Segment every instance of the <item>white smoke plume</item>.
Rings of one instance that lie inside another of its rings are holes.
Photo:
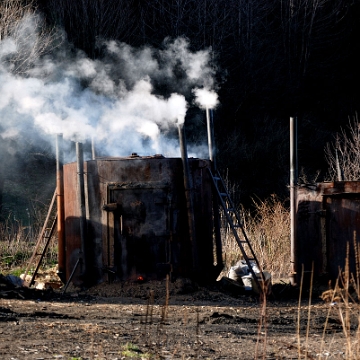
[[[217,93],[213,90],[205,88],[197,88],[193,90],[193,92],[195,96],[195,104],[201,108],[204,109],[215,109],[218,104],[218,97]]]
[[[181,38],[172,41],[168,39],[164,42],[164,49],[158,50],[149,47],[135,48],[123,43],[112,41],[103,43],[105,56],[100,60],[92,60],[80,51],[72,51],[73,55],[64,48],[58,49],[49,55],[41,56],[28,67],[25,72],[17,73],[9,59],[22,51],[20,47],[24,42],[8,38],[0,42],[0,138],[18,140],[26,136],[34,136],[53,141],[55,134],[63,134],[64,139],[82,142],[94,138],[103,155],[122,156],[135,152],[141,155],[149,155],[161,153],[167,156],[179,156],[177,141],[167,141],[167,136],[173,132],[177,123],[184,122],[188,106],[186,99],[195,92],[196,102],[201,107],[206,96],[211,94],[213,107],[217,105],[217,97],[214,91],[214,69],[210,64],[211,55],[210,50],[192,52],[187,41]],[[33,35],[26,38],[36,42],[36,25],[31,29]],[[166,94],[159,95],[157,88],[166,89]],[[189,155],[197,156],[189,150]],[[30,25],[25,28],[30,32]]]

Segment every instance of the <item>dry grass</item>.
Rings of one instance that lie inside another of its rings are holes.
[[[345,262],[345,268],[339,272],[339,276],[335,284],[334,288],[323,293],[322,298],[330,304],[327,318],[333,313],[337,314],[339,322],[341,325],[345,341],[344,351],[345,353],[345,358],[349,360],[355,360],[360,358],[360,305],[359,301],[360,297],[360,256],[358,246],[355,240],[354,242],[354,246],[356,261],[356,269],[355,274],[351,273],[349,269],[349,244],[347,244],[347,254]],[[325,344],[326,331],[329,323],[326,320],[321,345]],[[356,239],[356,234],[354,234],[354,240]],[[324,359],[327,357],[320,357],[320,359]],[[323,353],[322,348],[319,354]]]
[[[20,275],[25,270],[32,255],[40,232],[40,227],[36,226],[30,227],[23,227],[20,222],[14,221],[9,216],[6,220],[0,223],[0,274],[7,274]],[[51,241],[43,261],[43,267],[53,267],[57,261],[57,242],[55,238],[51,240]]]
[[[290,211],[276,195],[272,195],[271,197],[263,201],[259,200],[254,202],[254,209],[252,212],[243,208],[240,212],[244,228],[254,251],[263,270],[270,272],[273,278],[278,278],[287,277],[290,272]],[[225,268],[226,273],[241,257],[241,252],[231,232],[224,230],[223,237],[223,248]]]

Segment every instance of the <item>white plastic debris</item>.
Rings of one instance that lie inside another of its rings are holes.
[[[253,278],[252,272],[250,270],[248,265],[245,260],[239,260],[235,265],[231,267],[228,273],[228,277],[231,279],[241,283],[244,285],[244,289],[249,291],[253,290],[254,292],[259,293],[260,289],[258,288],[257,283]],[[251,268],[253,272],[257,277],[258,282],[266,289],[267,293],[270,293],[271,289],[271,275],[269,272],[263,271],[263,276],[261,276],[261,273],[255,261],[250,261]],[[264,285],[261,284],[265,281]]]

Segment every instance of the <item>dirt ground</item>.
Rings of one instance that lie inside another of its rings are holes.
[[[211,286],[199,287],[187,280],[180,279],[175,282],[105,283],[87,290],[68,288],[64,295],[61,290],[38,290],[6,287],[0,293],[0,359],[8,360],[21,359],[160,359],[289,359],[312,359],[349,359],[347,339],[344,334],[339,316],[339,310],[344,311],[342,303],[327,303],[314,294],[310,308],[305,298],[298,311],[298,294],[289,284],[273,285],[273,294],[262,304],[257,295],[227,287],[222,281]],[[352,318],[351,329],[354,333],[358,323]],[[324,333],[325,322],[327,326]]]

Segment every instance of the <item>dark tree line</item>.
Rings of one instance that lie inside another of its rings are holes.
[[[189,39],[193,48],[197,50],[211,46],[222,71],[219,76],[226,74],[226,83],[221,84],[221,88],[232,90],[241,108],[255,97],[263,98],[264,108],[268,111],[278,103],[275,98],[287,103],[285,112],[298,111],[305,107],[302,102],[315,101],[307,91],[313,87],[319,87],[334,81],[339,85],[348,80],[351,72],[356,64],[354,63],[357,46],[359,5],[356,1],[333,0],[264,1],[246,0],[176,0],[170,1],[112,0],[108,1],[86,0],[79,1],[63,0],[39,0],[39,6],[47,15],[47,20],[64,28],[70,41],[77,47],[86,51],[89,56],[94,57],[98,56],[97,39],[116,39],[134,46],[148,44],[158,47],[162,46],[164,38],[184,36]]]
[[[290,116],[299,116],[299,163],[310,174],[321,170],[325,176],[324,146],[341,124],[346,123],[347,117],[357,111],[359,98],[357,87],[359,72],[357,62],[360,8],[358,1],[332,0],[296,0],[288,1],[262,0],[155,0],[151,1],[133,0],[112,0],[108,1],[86,0],[79,1],[63,0],[49,0],[38,3],[47,16],[48,21],[64,27],[70,41],[93,57],[102,56],[97,44],[98,39],[117,39],[135,46],[149,44],[155,47],[161,47],[165,37],[186,36],[195,50],[211,47],[214,53],[214,62],[218,68],[218,80],[221,105],[215,113],[215,119],[221,119],[221,126],[217,126],[216,131],[220,162],[224,170],[228,168],[231,178],[240,184],[245,194],[256,194],[263,196],[273,192],[285,194],[288,172],[288,120]]]

